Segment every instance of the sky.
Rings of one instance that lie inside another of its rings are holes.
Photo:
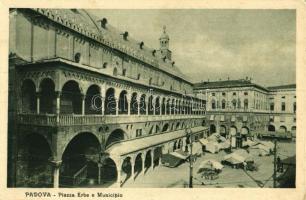
[[[164,24],[170,39],[170,49],[172,52],[172,59],[183,73],[190,77],[193,82],[225,80],[230,79],[239,79],[251,77],[253,82],[266,86],[278,85],[295,83],[296,64],[295,63],[296,31],[295,10],[249,10],[227,9],[186,9],[176,10],[172,10],[91,10],[91,12],[100,18],[105,17],[111,25],[123,31],[128,31],[130,37],[140,41],[144,41],[145,45],[157,49],[159,48],[159,36],[161,35]]]

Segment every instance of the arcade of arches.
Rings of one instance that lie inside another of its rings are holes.
[[[29,112],[41,114],[68,114],[91,115],[175,115],[203,115],[205,112],[203,101],[189,97],[183,98],[167,97],[161,97],[157,95],[148,95],[135,92],[130,92],[125,90],[121,90],[110,87],[106,89],[104,94],[99,85],[93,84],[84,92],[77,81],[71,80],[64,83],[60,91],[55,91],[55,85],[52,79],[46,78],[40,82],[38,89],[37,90],[34,81],[27,79],[22,82],[21,91],[21,106],[22,113],[29,113]]]
[[[152,170],[160,165],[162,154],[180,149],[188,150],[187,146],[186,138],[180,138],[158,146],[151,146],[146,149],[121,156],[110,155],[103,149],[97,136],[89,132],[81,132],[72,138],[65,147],[60,160],[56,160],[53,156],[52,149],[47,139],[43,135],[36,133],[25,135],[24,140],[19,156],[25,159],[18,162],[27,171],[23,175],[25,177],[25,182],[18,185],[34,187],[72,187],[91,184],[94,185],[102,185],[107,186],[113,184],[121,186],[127,181],[136,179],[139,175],[145,175],[147,171]],[[110,134],[105,142],[106,150],[111,145],[125,139],[126,135],[121,129],[116,129]]]

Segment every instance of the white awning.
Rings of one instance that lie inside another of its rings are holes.
[[[221,117],[220,121],[224,122],[225,120],[225,116],[223,115],[221,115]]]
[[[210,121],[214,121],[214,117],[216,116],[212,115],[210,117]]]
[[[173,132],[155,135],[145,137],[137,139],[130,140],[124,141],[111,145],[105,152],[110,154],[108,155],[120,156],[124,155],[151,147],[160,145],[169,141],[175,140],[186,136],[186,133],[184,129],[176,131]],[[200,126],[202,127],[199,127],[191,128],[193,134],[209,129],[206,127]]]

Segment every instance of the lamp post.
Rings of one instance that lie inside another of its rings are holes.
[[[193,156],[192,152],[193,146],[192,134],[192,130],[190,128],[186,128],[185,130],[187,137],[188,139],[189,137],[190,145],[190,149],[189,164],[190,164],[189,167],[189,188],[193,188]]]

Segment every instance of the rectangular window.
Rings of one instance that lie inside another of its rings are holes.
[[[212,96],[215,96],[215,93],[212,93]]]
[[[271,103],[270,106],[270,111],[274,111],[274,103]]]
[[[293,112],[296,113],[296,103],[294,101],[293,108]]]
[[[282,102],[281,109],[281,111],[285,111],[286,109],[285,102]]]

